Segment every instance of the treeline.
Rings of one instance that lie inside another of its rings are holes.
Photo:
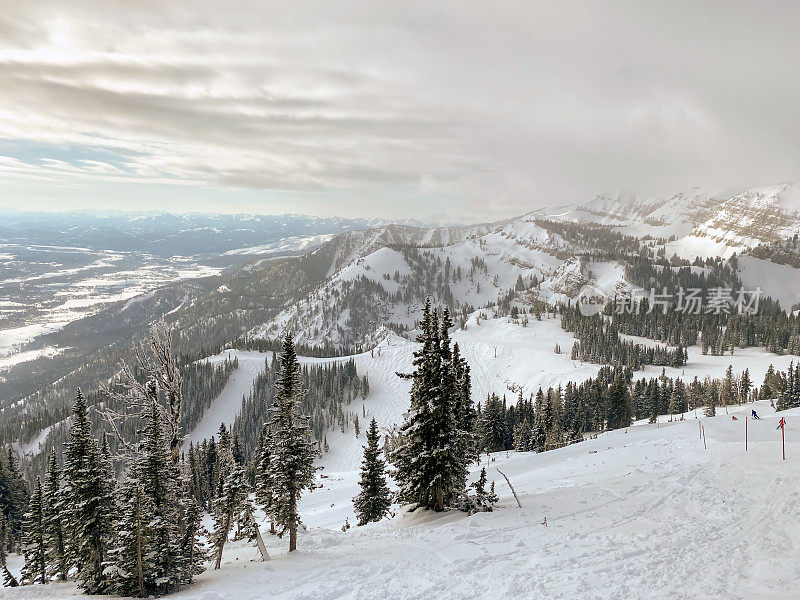
[[[299,355],[303,356],[321,358],[330,358],[358,354],[364,351],[360,345],[352,346],[345,346],[333,344],[327,340],[321,344],[309,345],[298,343],[294,346]],[[281,340],[277,339],[247,337],[240,338],[231,343],[230,347],[243,350],[256,351],[264,353],[269,352],[279,352],[281,347]]]
[[[776,410],[780,411],[800,407],[800,360],[796,364],[790,363],[786,372],[776,372],[771,365],[765,377],[764,389],[769,389],[771,393],[770,397],[777,398],[776,405]]]
[[[539,452],[582,441],[587,433],[628,426],[634,417],[633,406],[628,387],[632,374],[631,369],[613,368],[607,366],[600,369],[596,378],[591,378],[580,384],[570,382],[564,387],[550,388],[545,392],[539,389],[536,395],[525,398],[520,394],[515,404],[507,405],[505,396],[501,399],[495,394],[489,395],[484,406],[478,405],[478,436],[481,451],[490,452],[502,450],[534,451]]]
[[[563,307],[561,313],[561,326],[566,331],[571,331],[578,340],[572,347],[571,359],[600,364],[607,364],[639,370],[643,365],[667,366],[678,367],[684,365],[688,359],[687,349],[679,345],[675,350],[663,346],[648,347],[629,341],[623,341],[620,336],[620,331],[614,320],[606,319],[603,315],[583,316],[576,307]]]
[[[752,256],[764,260],[770,260],[776,264],[789,265],[795,268],[800,268],[800,237],[796,233],[792,238],[776,241],[766,244],[760,244],[748,252]]]
[[[635,237],[622,234],[607,226],[588,223],[575,223],[549,220],[537,218],[535,223],[551,232],[558,235],[578,249],[592,250],[598,258],[615,259],[632,255],[640,252],[640,241]]]
[[[800,317],[787,312],[778,302],[768,297],[759,297],[756,311],[742,314],[734,303],[739,300],[740,291],[744,292],[741,303],[745,308],[752,299],[751,290],[747,289],[738,277],[736,256],[726,262],[719,258],[696,259],[690,266],[687,261],[661,259],[655,262],[648,258],[636,257],[625,263],[625,275],[627,280],[647,291],[654,290],[658,304],[651,307],[646,296],[641,302],[638,311],[615,311],[615,303],[608,303],[605,314],[612,315],[621,333],[645,337],[675,345],[689,346],[700,343],[704,354],[721,355],[734,349],[754,346],[766,348],[769,352],[796,354],[800,353]],[[724,290],[729,301],[724,305],[710,306],[708,300],[715,290]]]
[[[663,370],[660,377],[633,381],[632,369],[603,366],[595,377],[578,384],[569,381],[566,386],[552,387],[525,398],[520,394],[515,404],[507,404],[506,398],[491,394],[483,405],[478,405],[477,435],[480,451],[487,452],[509,450],[543,452],[581,441],[588,435],[629,426],[635,420],[647,419],[654,423],[659,416],[675,416],[702,407],[706,416],[715,416],[717,407],[731,406],[760,398],[759,390],[755,389],[747,369],[737,378],[729,365],[724,378],[700,380],[696,377],[688,384],[679,378],[668,378]],[[765,381],[765,389],[771,377],[783,378],[771,368]]]

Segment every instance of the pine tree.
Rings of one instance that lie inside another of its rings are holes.
[[[270,512],[280,537],[289,531],[289,552],[297,549],[297,531],[300,521],[297,504],[303,491],[312,488],[315,470],[313,464],[315,453],[311,440],[307,416],[299,414],[299,403],[304,392],[301,388],[300,370],[291,335],[287,334],[282,344],[281,371],[276,384],[276,392],[271,410],[271,420],[269,425],[273,435],[272,450],[269,463],[272,502]]]
[[[545,401],[543,392],[540,387],[536,395],[534,406],[534,417],[532,447],[536,452],[541,452],[545,450],[547,434],[545,415]]]
[[[42,486],[38,478],[30,499],[28,511],[25,516],[25,521],[23,529],[23,549],[25,562],[21,574],[21,581],[24,586],[36,583],[46,584],[48,580],[46,573],[46,552]]]
[[[458,407],[460,392],[458,378],[458,367],[454,362],[448,330],[452,327],[449,311],[445,308],[439,325],[438,348],[438,398],[434,397],[432,416],[433,428],[436,438],[431,450],[432,463],[435,467],[431,483],[435,497],[435,510],[443,510],[447,506],[454,505],[467,482],[461,478],[461,466],[465,459],[460,454],[462,447],[460,437]],[[434,327],[438,324],[434,319]]]
[[[205,549],[201,541],[202,537],[210,537],[202,523],[203,513],[197,502],[192,498],[187,498],[183,537],[180,544],[181,554],[184,560],[184,577],[183,584],[188,584],[192,582],[194,576],[198,575],[205,570],[204,564],[208,557]]]
[[[22,526],[29,499],[29,494],[27,486],[18,467],[14,451],[9,447],[4,461],[0,454],[0,512],[4,516],[6,527],[6,542],[8,550],[14,550],[21,538]]]
[[[721,397],[721,401],[727,412],[728,405],[733,404],[736,397],[735,383],[734,381],[732,365],[729,365],[726,370],[726,374],[723,383]]]
[[[628,389],[627,383],[623,375],[617,374],[606,392],[608,410],[607,423],[608,429],[616,429],[630,426],[633,414],[633,402]]]
[[[137,480],[152,507],[149,524],[152,543],[158,550],[152,561],[147,579],[148,592],[157,595],[167,594],[175,590],[186,580],[184,559],[181,555],[179,545],[179,519],[178,510],[179,490],[178,486],[179,476],[178,468],[173,464],[170,443],[165,437],[155,389],[150,387],[151,406],[149,418],[144,430],[144,438],[141,448],[141,456],[134,467],[133,478]]]
[[[271,457],[273,452],[273,438],[270,427],[267,423],[262,426],[256,457],[256,480],[255,497],[257,505],[260,506],[266,515],[272,515],[274,503],[274,497],[272,491],[272,482],[270,466]],[[270,527],[272,535],[276,533],[274,520],[270,518]]]
[[[457,389],[455,397],[455,406],[458,450],[457,454],[460,458],[454,478],[456,490],[463,490],[466,486],[470,465],[478,460],[477,414],[472,401],[470,368],[465,359],[461,356],[457,342],[453,347],[452,361]]]
[[[168,594],[192,579],[192,570],[182,552],[182,542],[179,524],[180,474],[172,459],[170,445],[165,435],[155,385],[151,382],[147,387],[150,406],[141,440],[134,455],[121,490],[119,501],[121,518],[118,529],[117,544],[112,556],[114,591],[119,594],[144,596]]]
[[[2,570],[3,580],[3,587],[16,587],[20,584],[8,568],[6,563],[7,553],[7,548],[8,528],[6,519],[1,510],[0,513],[0,570]]]
[[[120,515],[116,545],[111,554],[114,565],[113,586],[116,594],[146,598],[153,584],[152,575],[155,570],[152,559],[160,551],[153,543],[153,532],[150,526],[150,516],[154,514],[155,508],[137,479],[127,479],[121,487],[119,505]]]
[[[485,408],[482,414],[482,424],[481,428],[482,436],[482,448],[488,452],[493,452],[505,449],[505,429],[503,405],[499,397],[493,393],[487,399]]]
[[[6,565],[6,558],[8,554],[6,540],[8,536],[8,525],[2,511],[0,511],[0,569],[3,573],[3,587],[17,587],[19,583],[16,578],[11,573],[8,569],[8,565]]]
[[[379,521],[388,514],[391,503],[391,496],[385,479],[385,465],[380,456],[379,441],[380,437],[375,419],[373,418],[367,431],[366,437],[367,443],[364,447],[364,455],[361,470],[361,477],[360,482],[361,492],[353,500],[354,509],[358,518],[358,525],[364,525],[370,522],[375,522]]]
[[[753,385],[750,376],[749,372],[749,368],[746,368],[741,377],[739,387],[739,403],[745,403],[749,400],[750,391]]]
[[[73,421],[65,451],[66,503],[67,530],[73,535],[77,575],[80,585],[88,594],[103,593],[106,583],[103,573],[112,531],[113,500],[104,471],[98,442],[92,438],[86,402],[79,389],[73,411]]]
[[[493,505],[499,500],[494,489],[494,483],[491,484],[490,490],[486,491],[486,484],[487,480],[486,471],[483,466],[478,480],[471,485],[475,490],[477,510],[484,512],[491,512],[493,509]]]
[[[707,399],[706,406],[704,410],[704,415],[707,417],[712,417],[716,416],[717,396],[715,390],[709,390],[706,395]]]
[[[390,456],[395,465],[401,500],[421,507],[440,511],[457,502],[464,492],[466,466],[474,459],[476,452],[470,444],[473,439],[471,401],[465,399],[465,391],[470,387],[464,362],[451,350],[448,330],[451,324],[447,311],[443,315],[441,326],[436,311],[431,311],[429,300],[425,305],[421,326],[422,332],[416,340],[423,345],[414,352],[414,372],[401,377],[412,379],[410,410],[400,430],[398,444]]]
[[[245,470],[240,466],[233,466],[225,477],[222,486],[222,492],[216,500],[213,508],[214,528],[211,538],[211,545],[215,552],[215,569],[220,569],[224,547],[228,540],[231,528],[243,512],[247,511],[249,488],[246,482]]]
[[[67,579],[70,566],[70,560],[63,516],[67,509],[64,499],[64,490],[61,485],[61,473],[54,447],[48,457],[48,466],[43,495],[45,531],[45,538],[47,550],[48,575],[64,581]]]

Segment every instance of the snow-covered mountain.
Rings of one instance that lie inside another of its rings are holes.
[[[718,204],[710,217],[695,226],[690,234],[676,241],[672,248],[681,255],[720,256],[729,256],[734,253],[740,253],[760,244],[780,241],[800,233],[800,183],[790,183],[764,187],[754,188],[732,197]]]
[[[380,227],[394,222],[381,219],[322,217],[293,214],[270,215],[248,214],[183,214],[106,211],[82,211],[58,213],[37,213],[4,210],[0,216],[3,226],[0,230],[0,243],[31,245],[65,246],[107,251],[144,252],[160,256],[212,255],[222,253],[246,255],[284,253],[305,251],[342,232]],[[424,227],[423,223],[410,219],[402,222],[408,226]]]
[[[651,250],[686,257],[740,254],[739,268],[743,283],[779,299],[786,308],[798,302],[798,265],[780,258],[787,251],[774,245],[800,231],[798,184],[787,184],[749,190],[723,201],[694,188],[663,200],[622,195],[598,197],[584,205],[536,211],[514,219],[480,225],[419,227],[403,224],[385,224],[375,227],[333,219],[329,222],[289,215],[282,217],[204,216],[218,223],[230,221],[217,235],[199,216],[164,217],[192,239],[222,240],[228,230],[241,229],[248,242],[234,236],[220,248],[231,248],[205,260],[218,276],[190,290],[181,285],[167,294],[147,288],[150,299],[137,305],[135,320],[124,296],[118,303],[110,301],[64,332],[41,337],[15,350],[27,357],[52,356],[51,360],[32,362],[23,369],[4,369],[7,398],[20,398],[72,372],[90,353],[101,352],[111,344],[123,347],[147,319],[165,313],[183,330],[182,351],[222,348],[243,336],[275,339],[288,327],[302,344],[332,344],[342,348],[368,347],[384,338],[389,331],[411,338],[425,298],[450,306],[457,324],[473,311],[496,303],[508,309],[511,294],[521,294],[523,302],[573,299],[584,284],[592,284],[611,293],[631,288],[625,277],[625,253],[638,252],[642,238]],[[152,235],[167,224],[153,216],[128,217]],[[774,249],[775,255],[741,253],[765,243]],[[275,226],[284,231],[276,239],[252,232]],[[83,332],[109,331],[102,341]],[[188,218],[199,229],[182,228]],[[298,227],[309,235],[291,235]],[[70,386],[90,383],[69,379]],[[19,234],[22,220],[12,225]],[[350,228],[331,233],[330,227]],[[39,372],[35,383],[29,372]]]
[[[276,338],[287,329],[293,330],[298,342],[315,345],[325,343],[347,346],[378,343],[390,330],[401,333],[412,332],[426,298],[452,306],[457,321],[465,319],[468,314],[489,304],[500,303],[514,291],[535,299],[551,302],[575,297],[583,285],[591,283],[612,293],[631,288],[624,280],[622,266],[613,261],[593,262],[582,259],[577,248],[563,237],[540,224],[536,216],[528,215],[501,223],[469,227],[417,229],[394,226],[363,232],[349,232],[318,249],[312,255],[328,256],[329,266],[326,278],[310,292],[284,309],[273,319],[251,330],[249,336],[256,338]]]
[[[533,213],[548,219],[598,224],[609,226],[629,235],[640,237],[648,236],[658,238],[680,237],[689,234],[696,225],[709,218],[720,201],[712,196],[704,193],[696,187],[676,194],[666,199],[647,198],[630,194],[600,195],[585,204],[538,210]]]
[[[708,194],[696,187],[664,199],[647,198],[623,194],[598,196],[586,204],[539,210],[533,213],[547,219],[606,225],[631,236],[670,239],[666,251],[687,258],[717,256],[728,257],[763,243],[775,242],[800,233],[800,183],[794,182],[750,189],[728,198]]]

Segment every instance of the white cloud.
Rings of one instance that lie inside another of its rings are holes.
[[[190,207],[211,210],[284,210],[350,215],[422,215],[451,210],[481,218],[495,218],[546,204],[584,200],[597,192],[620,187],[657,195],[694,184],[716,187],[797,178],[800,90],[793,59],[800,54],[795,4],[727,4],[614,2],[610,3],[358,2],[101,2],[0,0],[0,115],[0,145],[1,202],[96,207],[119,195],[135,195],[136,206]]]

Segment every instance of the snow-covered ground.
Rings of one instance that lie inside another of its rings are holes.
[[[601,435],[586,442],[542,454],[499,453],[482,459],[501,498],[496,512],[468,516],[460,512],[400,514],[381,523],[340,531],[346,515],[353,522],[350,499],[356,492],[357,470],[322,479],[324,487],[304,497],[301,510],[308,531],[301,532],[298,552],[288,555],[285,540],[267,539],[272,562],[255,562],[256,550],[243,541],[229,545],[220,571],[206,571],[193,586],[174,595],[185,600],[305,599],[326,600],[339,599],[518,598],[609,599],[649,598],[794,599],[800,573],[800,493],[795,481],[800,474],[800,410],[787,411],[787,461],[781,460],[780,432],[775,429],[778,418],[765,403],[756,403],[763,420],[747,422],[750,447],[745,451],[744,428],[751,406],[737,407],[712,419],[702,419],[708,449],[700,439],[698,421],[691,417],[681,422],[641,425]],[[2,599],[67,598],[76,594],[73,583],[0,590]],[[497,468],[508,474],[522,501],[518,509]]]
[[[459,512],[406,514],[397,506],[395,517],[373,525],[340,530],[346,519],[355,524],[351,499],[357,492],[363,438],[336,430],[327,435],[332,450],[320,460],[319,489],[301,499],[301,513],[307,529],[301,532],[298,553],[286,554],[287,540],[267,539],[272,562],[256,563],[257,551],[244,541],[227,547],[222,570],[205,572],[193,586],[173,596],[189,600],[297,599],[558,598],[793,598],[800,571],[800,493],[795,482],[800,472],[800,410],[787,412],[787,460],[782,462],[777,416],[765,401],[754,406],[764,419],[749,422],[749,450],[744,450],[744,428],[751,406],[734,407],[712,419],[702,419],[708,449],[704,447],[693,412],[677,422],[641,423],[573,446],[541,454],[498,453],[481,459],[501,498],[496,512],[469,516]],[[557,319],[532,320],[526,328],[502,318],[477,319],[477,312],[454,336],[471,366],[476,401],[491,392],[515,394],[593,376],[599,367],[569,359],[572,336],[560,329]],[[414,343],[391,334],[373,351],[354,356],[358,371],[369,376],[370,391],[363,408],[384,427],[399,422],[408,405],[408,382],[395,375],[410,369]],[[209,359],[239,358],[239,367],[193,434],[192,440],[215,434],[222,419],[230,423],[269,354],[232,351]],[[669,376],[721,376],[729,363],[737,373],[747,367],[758,385],[770,363],[784,370],[793,357],[772,355],[759,349],[739,350],[732,356],[703,356],[698,348],[690,348],[687,367],[666,370]],[[72,583],[0,591],[0,599],[67,598],[78,594]],[[497,467],[510,477],[524,505],[518,509]],[[655,377],[662,368],[648,367],[642,374]],[[301,362],[324,362],[337,359],[303,358]],[[360,412],[359,400],[350,407]],[[557,342],[564,353],[553,352]]]
[[[739,275],[745,287],[750,290],[761,289],[764,296],[770,296],[780,302],[782,307],[787,310],[800,301],[800,270],[788,265],[774,263],[770,260],[759,259],[748,255],[743,255],[738,258]]]
[[[225,386],[220,394],[205,411],[201,420],[185,440],[187,445],[191,442],[198,442],[216,435],[223,421],[229,427],[241,410],[242,399],[248,396],[258,375],[264,371],[266,358],[272,355],[249,351],[231,351],[222,353],[208,359],[212,364],[221,363],[227,358],[238,358],[238,367],[230,376]]]
[[[478,319],[479,315],[490,311],[478,311],[470,317],[464,330],[457,329],[451,334],[470,366],[474,402],[484,402],[488,394],[506,395],[508,402],[513,404],[520,391],[527,397],[538,390],[574,382],[579,383],[595,375],[601,366],[570,359],[570,353],[574,339],[571,333],[561,330],[559,319],[531,319],[526,328],[505,318]],[[374,417],[382,428],[402,423],[403,412],[408,408],[409,381],[398,378],[396,372],[410,372],[413,352],[418,344],[390,333],[374,350],[353,356],[359,375],[368,375],[370,392],[366,400],[354,402],[348,409],[362,415],[362,402],[368,419]],[[195,442],[216,434],[222,421],[230,424],[239,412],[242,398],[250,393],[254,380],[264,367],[264,362],[271,354],[233,350],[211,357],[211,361],[222,361],[227,357],[239,359],[239,368],[230,378],[223,391],[206,412],[201,422],[188,437]],[[701,348],[688,347],[689,363],[683,368],[663,368],[669,377],[680,377],[689,383],[695,377],[723,377],[728,366],[738,375],[747,368],[755,385],[760,386],[770,363],[778,370],[785,370],[798,357],[774,355],[759,348],[736,349],[735,354],[720,356],[702,355]],[[363,438],[357,440],[352,429],[344,432],[334,429],[327,433],[331,450],[322,461],[328,472],[337,473],[358,469]],[[634,374],[635,378],[656,377],[662,373],[662,367],[648,366]],[[347,360],[351,357],[332,359],[300,357],[302,364]],[[654,345],[654,341],[628,336],[639,343]],[[561,354],[555,354],[556,343],[560,346]]]

